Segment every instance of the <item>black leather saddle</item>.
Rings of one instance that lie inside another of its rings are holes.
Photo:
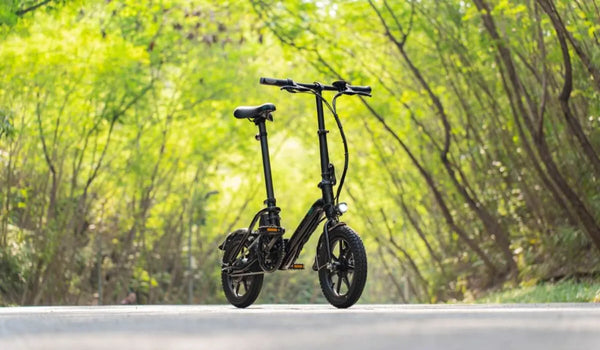
[[[272,120],[270,113],[276,110],[275,104],[270,103],[266,103],[259,106],[243,106],[237,107],[234,111],[234,117],[240,119],[245,119],[247,118],[251,119],[255,119],[259,117]]]

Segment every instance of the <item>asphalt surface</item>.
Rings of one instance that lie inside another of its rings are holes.
[[[465,349],[600,349],[600,304],[538,304],[527,305],[357,305],[347,310],[338,310],[328,305],[258,305],[242,310],[229,306],[118,306],[90,307],[26,307],[0,308],[0,349],[253,349]]]

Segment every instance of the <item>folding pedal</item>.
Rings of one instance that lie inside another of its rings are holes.
[[[285,229],[283,227],[277,226],[260,226],[257,231],[261,234],[265,234],[273,236],[282,235],[285,233]]]

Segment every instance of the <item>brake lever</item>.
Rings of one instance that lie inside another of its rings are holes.
[[[346,91],[342,91],[342,94],[349,95],[357,95],[371,97],[373,96],[371,94],[366,92],[356,91],[349,89],[344,90]]]
[[[303,92],[307,92],[312,91],[308,88],[307,88],[297,85],[285,85],[280,88],[280,90],[284,90],[291,93]]]

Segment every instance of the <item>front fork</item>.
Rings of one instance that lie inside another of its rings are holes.
[[[331,220],[327,220],[323,228],[323,233],[321,236],[317,245],[315,261],[312,267],[313,271],[318,271],[327,266],[327,265],[331,260],[331,250],[329,236],[329,232],[335,229],[340,226],[347,225],[343,222],[337,222],[333,223]],[[320,248],[323,243],[326,249],[326,260],[319,259],[320,255]],[[326,242],[322,242],[323,238]]]
[[[329,227],[331,223],[331,219],[330,219],[324,224],[323,231],[323,236],[325,240],[325,243],[327,251],[327,262],[331,262],[331,253],[329,235]],[[315,261],[319,260],[318,259],[318,251],[316,252]],[[316,270],[318,271],[321,267],[320,267]]]

